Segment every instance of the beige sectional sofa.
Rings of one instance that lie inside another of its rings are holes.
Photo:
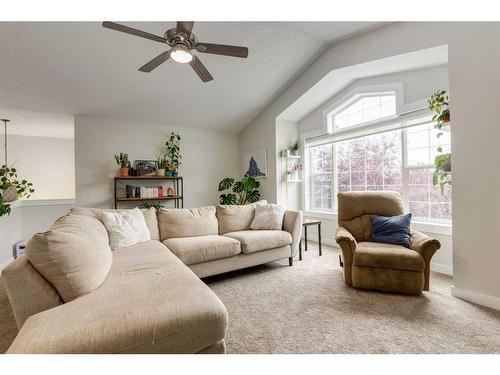
[[[101,222],[103,209],[75,208],[66,216],[58,220],[48,232],[37,235],[28,243],[27,254],[18,258],[1,272],[20,332],[7,353],[224,353],[228,317],[224,304],[199,278],[268,262],[288,258],[291,265],[298,248],[302,224],[302,213],[298,211],[285,211],[282,230],[250,230],[255,205],[182,209],[142,210],[152,240],[111,251],[106,232]],[[80,255],[90,253],[93,258],[85,258]]]

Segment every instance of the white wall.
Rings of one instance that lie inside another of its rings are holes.
[[[413,109],[420,108],[426,106],[426,101],[432,93],[439,89],[449,90],[448,73],[448,66],[440,66],[430,68],[407,71],[361,79],[354,82],[336,94],[330,99],[311,112],[299,122],[299,132],[301,135],[323,129],[323,112],[329,108],[334,103],[340,100],[357,87],[382,85],[387,84],[401,84],[403,88],[403,111]]]
[[[451,98],[452,126],[452,152],[454,156],[453,177],[453,262],[455,295],[500,309],[500,286],[497,275],[500,268],[500,254],[498,248],[500,241],[500,222],[498,214],[500,210],[500,174],[493,168],[500,163],[500,149],[497,144],[500,137],[498,122],[500,115],[500,64],[499,23],[419,23],[410,22],[392,24],[332,46],[328,49],[266,108],[240,135],[241,152],[264,147],[268,147],[270,158],[275,157],[276,140],[275,131],[277,116],[331,70],[435,46],[449,45],[449,79]],[[277,186],[272,184],[276,175],[276,160],[270,160],[269,178],[263,187],[264,197],[273,200],[277,198]]]
[[[13,135],[9,135],[8,140],[9,160],[9,164],[13,163],[17,170],[20,178],[26,179],[34,184],[35,192],[31,195],[30,200],[45,199],[71,199],[75,197],[75,166],[74,139],[35,136]]]
[[[221,132],[168,126],[163,124],[152,124],[100,118],[77,116],[75,122],[76,178],[76,198],[78,206],[103,207],[113,207],[113,186],[112,179],[117,173],[118,167],[113,157],[114,153],[127,152],[130,160],[140,159],[153,160],[164,151],[164,143],[171,131],[178,132],[181,136],[181,151],[183,162],[179,172],[184,178],[185,198],[184,207],[194,207],[218,203],[218,184],[221,179],[227,176],[241,177],[238,135]]]

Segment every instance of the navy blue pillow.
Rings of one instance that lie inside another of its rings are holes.
[[[372,216],[372,230],[371,241],[376,242],[400,245],[410,248],[410,226],[412,213],[402,215],[389,217],[383,216]]]

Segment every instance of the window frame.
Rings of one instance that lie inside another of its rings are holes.
[[[336,130],[333,126],[333,117],[352,103],[366,95],[380,96],[384,93],[390,92],[390,90],[351,93],[351,99],[341,99],[335,107],[331,106],[324,114],[324,118],[327,122],[327,128],[330,134],[329,138],[334,138],[323,142],[308,142],[306,138],[304,154],[305,162],[303,196],[305,211],[313,216],[328,218],[337,215],[338,210],[336,196],[338,192],[337,182],[336,153],[336,144],[342,140],[358,138],[384,133],[393,130],[399,130],[401,138],[401,195],[405,209],[409,212],[409,176],[410,170],[425,169],[433,169],[435,164],[408,165],[407,129],[427,123],[432,123],[428,110],[424,114],[416,115],[406,120],[400,117],[400,105],[402,92],[398,90],[392,90],[395,95],[396,103],[396,114],[367,122]],[[331,187],[332,195],[332,209],[322,209],[312,208],[312,177],[318,175],[332,175]],[[325,172],[312,174],[311,154],[311,148],[323,144],[332,144],[332,162],[333,168],[332,172]],[[425,228],[432,226],[438,233],[447,234],[451,233],[452,219],[440,219],[425,217],[414,217],[414,223]],[[399,125],[392,128],[384,128],[385,123],[396,121]],[[342,138],[345,134],[348,138]],[[335,136],[341,136],[337,140]]]

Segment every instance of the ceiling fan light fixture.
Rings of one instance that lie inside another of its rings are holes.
[[[171,51],[170,56],[173,60],[179,63],[188,63],[192,61],[193,60],[193,56],[189,51],[187,47],[182,44],[178,44],[173,47]]]

